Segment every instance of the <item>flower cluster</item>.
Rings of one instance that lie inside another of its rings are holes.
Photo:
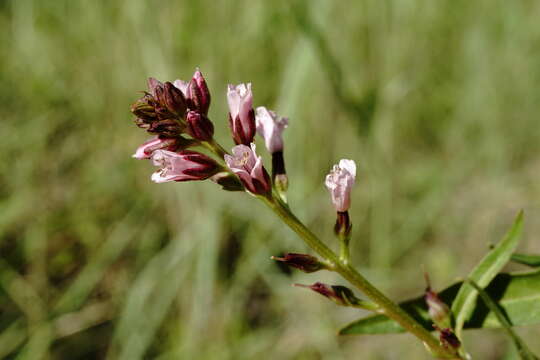
[[[288,127],[288,118],[282,117],[263,106],[253,108],[252,84],[229,85],[227,89],[228,117],[232,140],[235,144],[230,154],[214,140],[214,125],[208,116],[211,97],[206,81],[198,69],[189,82],[179,80],[163,83],[153,78],[148,79],[148,91],[134,103],[131,110],[136,117],[135,123],[155,136],[138,147],[133,157],[140,159],[150,159],[159,169],[150,177],[156,183],[210,179],[230,191],[244,190],[278,206],[287,206],[285,193],[288,185],[283,152],[284,148],[283,131]],[[335,232],[341,242],[343,262],[348,260],[348,241],[352,227],[348,212],[351,201],[351,191],[355,181],[356,166],[353,160],[341,160],[326,177],[325,183],[331,195],[332,202],[337,212]],[[272,259],[306,272],[313,272],[330,268],[330,264],[310,255],[294,253],[289,253]],[[310,288],[342,304],[352,305],[359,301],[345,288],[317,283]],[[254,137],[258,133],[262,138],[266,148],[272,157],[272,177],[266,170],[261,156],[257,155]],[[211,154],[191,150],[196,147],[202,148]]]

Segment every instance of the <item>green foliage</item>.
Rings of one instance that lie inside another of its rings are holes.
[[[507,317],[512,326],[530,325],[540,322],[540,314],[538,310],[538,303],[540,299],[540,271],[507,273],[498,274],[484,290],[499,306]],[[403,332],[402,328],[396,323],[382,315],[375,315],[366,317],[351,323],[340,331],[340,335],[373,334],[387,334]],[[492,311],[483,300],[476,301],[472,314],[464,325],[464,329],[493,328],[502,327],[496,313]],[[427,329],[433,329],[423,295],[414,299],[399,303],[404,309]],[[459,282],[441,291],[439,295],[444,302],[449,305],[453,304],[464,282]]]
[[[517,246],[522,233],[523,225],[523,211],[521,211],[516,218],[512,227],[501,241],[492,249],[486,255],[472,271],[468,276],[469,279],[482,288],[486,287],[501,269],[506,265]],[[465,322],[467,321],[473,312],[476,305],[475,303],[478,293],[470,283],[464,282],[452,304],[451,309],[455,320],[454,329],[457,336],[461,338],[461,331]]]
[[[511,261],[525,265],[532,267],[539,267],[540,265],[540,255],[523,254],[515,253],[511,255]]]
[[[263,1],[233,0],[146,1],[5,0],[0,2],[0,249],[3,262],[0,293],[0,359],[22,357],[30,347],[35,358],[82,360],[130,356],[157,359],[309,359],[390,358],[425,359],[424,349],[403,335],[338,341],[334,329],[355,314],[290,287],[295,282],[336,281],[328,274],[285,273],[268,258],[272,255],[307,250],[272,215],[245,195],[225,193],[211,183],[154,185],[149,180],[153,167],[147,162],[130,159],[133,149],[147,137],[132,124],[129,107],[145,88],[145,78],[185,79],[200,65],[213,93],[210,115],[220,141],[229,148],[225,95],[226,84],[252,81],[256,106],[265,105],[291,120],[285,135],[285,157],[289,174],[289,203],[317,234],[331,243],[334,214],[322,182],[329,167],[342,157],[355,159],[359,166],[352,210],[351,261],[395,298],[404,298],[422,287],[419,264],[423,263],[437,283],[447,283],[476,264],[490,239],[502,233],[507,216],[521,206],[528,211],[527,234],[518,251],[538,253],[536,199],[540,198],[538,108],[540,101],[540,58],[538,16],[540,3],[532,1],[422,0],[335,2],[324,0],[296,1],[317,35],[302,30],[288,0]],[[473,337],[471,352],[481,358],[502,358],[506,340],[488,331]],[[339,65],[344,92],[363,113],[336,96],[331,64]],[[521,335],[536,351],[540,327],[531,325]]]
[[[497,318],[497,319],[514,343],[519,354],[522,360],[539,360],[531,351],[526,344],[517,334],[512,328],[513,324],[509,320],[506,315],[488,294],[477,284],[473,281],[467,278],[467,282],[471,284],[478,293],[486,305],[490,310]]]

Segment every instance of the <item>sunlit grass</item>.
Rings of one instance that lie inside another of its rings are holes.
[[[144,136],[133,126],[129,108],[150,75],[163,79],[187,78],[200,65],[214,94],[210,114],[222,143],[232,146],[226,126],[225,84],[252,81],[256,105],[266,105],[291,119],[285,135],[291,206],[324,238],[332,242],[333,211],[322,181],[330,166],[342,157],[353,158],[360,165],[352,210],[354,229],[352,260],[396,299],[418,294],[423,288],[421,263],[431,274],[436,289],[469,272],[491,243],[500,237],[519,208],[525,208],[527,223],[522,250],[540,252],[538,220],[540,133],[537,129],[540,98],[540,5],[525,1],[370,1],[348,2],[305,1],[299,15],[315,25],[342,72],[343,90],[353,101],[373,101],[373,113],[366,119],[346,109],[330,84],[333,76],[315,38],[305,31],[288,1],[53,1],[15,0],[0,2],[0,135],[0,250],[2,257],[0,303],[0,356],[63,359],[121,358],[200,359],[350,359],[425,358],[423,348],[410,336],[337,338],[337,329],[360,313],[335,307],[313,294],[289,286],[294,282],[333,281],[332,274],[286,274],[268,258],[284,251],[305,251],[303,245],[270,212],[244,195],[223,192],[211,183],[154,185],[150,182],[151,164],[129,158]],[[472,350],[491,358],[501,358],[508,345],[499,332],[467,334]],[[517,329],[527,339],[536,339],[540,328]]]

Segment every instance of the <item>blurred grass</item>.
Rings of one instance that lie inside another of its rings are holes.
[[[540,98],[540,4],[533,1],[367,1],[350,2],[308,1],[67,1],[7,0],[0,2],[0,132],[3,136],[0,145],[0,357],[15,359],[271,359],[426,359],[422,346],[409,336],[336,338],[338,327],[359,315],[357,311],[335,307],[315,295],[289,286],[292,282],[335,281],[331,274],[286,273],[268,258],[283,251],[304,251],[304,246],[265,209],[247,196],[221,192],[211,183],[153,185],[149,180],[152,165],[129,158],[145,135],[132,125],[129,108],[150,75],[163,79],[189,78],[195,66],[200,66],[214,92],[211,113],[219,139],[227,146],[225,84],[252,81],[257,105],[267,105],[292,119],[286,134],[286,158],[291,180],[290,198],[294,208],[316,232],[332,241],[333,212],[321,180],[334,162],[343,157],[355,159],[360,167],[352,214],[354,229],[353,261],[397,300],[422,291],[421,263],[439,287],[468,272],[495,239],[499,238],[519,208],[526,209],[526,231],[521,251],[539,252],[540,140],[538,121]],[[501,359],[509,346],[499,331],[467,333],[472,351],[483,359]],[[540,327],[517,329],[537,353]]]

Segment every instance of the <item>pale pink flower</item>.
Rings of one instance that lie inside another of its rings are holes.
[[[156,136],[145,142],[137,148],[136,152],[132,156],[133,158],[140,159],[149,159],[154,151],[163,149],[164,150],[175,151],[179,146],[177,138],[160,138]]]
[[[214,160],[207,156],[197,152],[185,150],[178,153],[165,150],[155,150],[152,156],[153,165],[161,167],[161,169],[152,174],[152,181],[159,183],[174,181],[204,180],[214,175],[219,171],[220,167]]]
[[[255,135],[256,129],[254,111],[252,106],[253,98],[250,82],[247,84],[241,84],[236,86],[232,85],[228,85],[228,89],[227,96],[229,108],[229,123],[232,133],[233,139],[236,144],[241,144],[248,145],[252,142]]]
[[[288,118],[280,117],[274,112],[269,110],[265,107],[258,107],[256,110],[256,128],[258,133],[264,138],[266,147],[270,153],[273,153],[283,151],[283,143],[282,132],[288,125]]]
[[[325,184],[331,194],[332,202],[337,212],[344,212],[348,210],[350,206],[351,191],[355,182],[356,172],[356,165],[353,160],[341,159],[339,164],[334,166],[330,173],[326,177]]]
[[[224,158],[228,166],[240,179],[248,191],[254,194],[267,194],[271,188],[269,176],[262,163],[262,157],[256,155],[256,146],[252,142],[251,147],[246,146],[242,144],[235,146],[232,150],[233,155],[225,155]]]

